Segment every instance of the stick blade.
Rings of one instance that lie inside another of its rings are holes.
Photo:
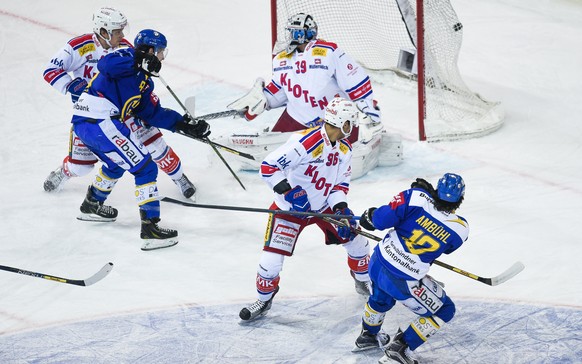
[[[112,270],[113,268],[113,263],[109,262],[110,263],[105,264],[99,271],[92,276],[88,278],[83,281],[84,285],[85,286],[89,286],[94,284],[106,277]]]
[[[507,281],[515,276],[525,269],[525,265],[521,262],[517,261],[519,262],[514,263],[512,266],[502,273],[495,277],[491,278],[491,286],[495,286],[503,283]]]

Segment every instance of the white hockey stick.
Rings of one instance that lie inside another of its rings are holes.
[[[45,279],[57,282],[81,286],[89,286],[103,279],[110,273],[113,268],[113,263],[106,263],[97,273],[86,279],[82,280],[78,280],[63,278],[42,273],[34,272],[16,268],[0,265],[0,270],[3,270],[15,273],[33,277]]]

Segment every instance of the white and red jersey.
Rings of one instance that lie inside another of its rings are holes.
[[[347,202],[351,173],[352,145],[345,139],[331,143],[326,133],[325,126],[305,130],[293,134],[287,142],[268,155],[262,163],[260,170],[262,177],[272,189],[286,178],[292,187],[299,185],[307,192],[312,211],[323,211],[328,207],[332,208],[339,202]],[[278,207],[284,210],[288,210],[292,207],[281,194],[275,193],[275,202]]]
[[[99,42],[95,34],[89,33],[74,38],[68,41],[51,59],[43,73],[44,80],[47,82],[61,93],[66,94],[69,83],[74,79],[78,77],[84,78],[88,82],[98,72],[97,67],[97,62],[104,56],[121,47],[131,47],[132,45],[125,38],[121,41],[120,46],[116,48],[104,49]]]
[[[357,62],[334,43],[318,40],[314,40],[308,43],[303,52],[295,51],[289,54],[284,51],[277,54],[273,60],[273,73],[271,82],[265,87],[263,92],[267,98],[268,108],[272,109],[286,105],[287,111],[292,118],[308,127],[313,127],[320,124],[323,119],[326,105],[335,97],[339,96],[353,101],[364,100],[372,108],[373,104],[372,87],[370,80],[365,70]]]

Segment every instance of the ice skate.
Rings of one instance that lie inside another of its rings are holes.
[[[65,174],[62,168],[63,167],[59,167],[55,170],[50,172],[49,176],[48,176],[43,185],[45,192],[52,192],[60,188],[62,184],[70,178],[70,177]]]
[[[240,318],[245,321],[249,321],[254,319],[260,316],[265,314],[271,308],[273,299],[278,291],[280,287],[276,287],[272,297],[268,301],[264,301],[258,300],[254,303],[249,306],[242,309],[239,314]]]
[[[106,222],[110,222],[115,221],[118,214],[118,210],[110,206],[106,205],[94,198],[90,186],[88,189],[87,194],[85,199],[80,207],[81,214],[77,218],[78,220],[87,221]]]
[[[350,271],[350,273],[355,282],[355,288],[357,293],[365,297],[369,297],[372,293],[372,282],[370,281],[361,281],[357,280],[353,271]]]
[[[192,182],[191,182],[185,174],[183,174],[178,180],[174,180],[174,182],[180,189],[184,197],[189,198],[190,198],[195,201],[195,197],[196,189]]]
[[[355,342],[355,346],[352,350],[352,352],[356,352],[363,351],[376,348],[383,348],[389,343],[390,337],[382,331],[375,335],[364,329],[362,329],[361,333]]]
[[[140,210],[141,218],[141,231],[140,236],[143,241],[143,244],[140,250],[146,251],[160,249],[175,246],[178,242],[178,233],[176,230],[161,228],[156,224],[161,220],[157,217],[150,219],[145,218],[145,212]]]
[[[418,364],[418,361],[408,356],[408,345],[404,342],[403,337],[403,332],[399,329],[393,339],[384,350],[385,354],[378,362],[382,364],[391,363],[397,362],[403,364]]]

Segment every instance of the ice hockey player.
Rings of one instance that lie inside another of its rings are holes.
[[[362,350],[380,345],[385,345],[387,340],[379,337],[381,328],[385,315],[398,301],[419,316],[403,331],[399,328],[388,345],[384,347],[385,355],[380,359],[380,363],[396,362],[410,364],[419,363],[408,353],[416,349],[439,330],[444,324],[452,319],[455,313],[455,305],[439,283],[427,274],[432,263],[442,254],[450,254],[460,247],[468,238],[469,228],[467,221],[462,217],[454,214],[464,200],[465,185],[461,176],[451,173],[446,173],[439,179],[436,191],[427,180],[419,178],[412,184],[410,189],[401,192],[393,198],[391,202],[378,208],[369,208],[361,215],[360,225],[367,230],[381,230],[390,229],[384,238],[375,248],[370,259],[369,270],[373,288],[373,292],[365,306],[362,318],[362,331],[356,341],[356,347]]]
[[[191,120],[187,114],[183,116],[174,110],[161,107],[159,100],[153,92],[154,84],[152,77],[158,76],[165,56],[165,38],[162,33],[150,29],[139,32],[138,36],[145,34],[152,38],[148,41],[138,41],[135,50],[131,48],[120,49],[103,57],[97,64],[99,72],[80,96],[74,106],[73,129],[80,139],[103,163],[91,186],[89,186],[86,197],[81,206],[79,220],[98,221],[114,221],[117,216],[117,210],[104,204],[119,178],[128,170],[135,178],[135,194],[141,218],[141,237],[143,241],[142,250],[150,250],[174,246],[178,241],[178,231],[157,227],[160,220],[160,205],[156,181],[158,168],[148,151],[123,121],[127,116],[132,115],[141,120],[147,120],[149,125],[173,131],[179,130],[187,134],[200,138],[208,136],[210,132],[209,126],[203,119]]]
[[[354,215],[347,203],[351,171],[351,145],[347,138],[353,130],[358,119],[358,110],[353,102],[340,98],[335,98],[326,106],[325,123],[319,127],[292,134],[288,142],[269,154],[262,163],[261,170],[262,177],[274,192],[274,201],[270,209],[307,212],[309,211],[345,215]],[[324,232],[326,245],[340,244],[347,250],[350,272],[355,281],[356,292],[369,297],[370,285],[368,273],[369,247],[368,241],[360,235],[354,235],[349,227],[337,227],[319,218],[287,215],[288,214],[275,214],[270,216],[267,226],[264,245],[256,275],[257,301],[241,310],[239,315],[242,320],[252,320],[268,311],[272,304],[273,298],[279,289],[279,274],[282,269],[284,258],[292,255],[298,238],[305,227],[315,224]],[[357,227],[357,221],[350,218],[349,223],[353,229]]]
[[[104,56],[114,51],[120,47],[131,47],[130,43],[124,38],[124,30],[127,25],[127,17],[115,8],[104,7],[97,10],[93,16],[93,33],[85,34],[74,38],[67,42],[53,57],[44,71],[43,76],[46,82],[63,94],[69,93],[74,104],[97,71],[97,62]],[[146,147],[161,170],[168,174],[178,186],[185,197],[190,199],[194,194],[196,189],[183,172],[180,159],[173,149],[166,144],[159,129],[152,127],[142,126],[140,122],[131,117],[126,120],[128,127],[135,129],[138,137]],[[93,168],[97,160],[96,156],[83,144],[71,127],[69,142],[69,153],[58,168],[51,172],[43,184],[45,191],[50,192],[58,190],[69,178],[83,176],[89,173]]]
[[[339,96],[354,101],[358,108],[375,123],[379,123],[381,119],[380,110],[374,103],[372,85],[366,71],[350,56],[334,43],[317,39],[318,27],[312,16],[304,13],[298,13],[289,18],[286,28],[286,49],[278,53],[273,59],[271,82],[265,87],[263,80],[259,78],[249,93],[229,105],[230,109],[245,110],[246,119],[251,120],[264,111],[285,106],[285,110],[270,131],[277,132],[286,132],[302,130],[322,125],[326,105],[335,97]],[[358,129],[356,126],[348,140],[352,143],[358,139]]]

